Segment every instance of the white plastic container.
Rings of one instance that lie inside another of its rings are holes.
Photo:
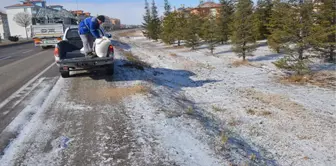
[[[96,39],[94,45],[95,51],[98,57],[103,58],[101,57],[106,57],[108,53],[108,49],[111,43],[110,39],[106,38],[108,37],[102,37],[104,38]]]

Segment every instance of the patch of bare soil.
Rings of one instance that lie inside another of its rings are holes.
[[[104,104],[117,103],[124,99],[126,97],[134,95],[134,94],[145,93],[149,92],[149,88],[145,86],[141,85],[134,85],[123,87],[117,86],[108,82],[100,82],[96,83],[99,85],[94,84],[92,80],[89,78],[80,78],[77,80],[73,81],[72,87],[70,88],[71,94],[70,92],[71,98],[75,99],[79,102],[83,101],[84,102],[88,104]]]
[[[279,79],[281,83],[288,84],[293,84],[304,85],[309,84],[314,85],[325,88],[336,89],[336,72],[334,71],[318,71],[320,72],[309,73],[311,74],[299,75],[295,75],[295,74],[283,77],[277,78]]]
[[[131,96],[135,94],[142,93],[146,93],[150,90],[146,87],[141,85],[134,85],[136,86],[126,87],[112,87],[106,88],[108,87],[101,88],[95,89],[97,88],[87,89],[86,92],[91,95],[86,96],[89,101],[99,102],[102,101],[107,101],[118,102],[125,98],[126,97]]]

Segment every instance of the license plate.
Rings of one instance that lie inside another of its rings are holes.
[[[44,44],[57,44],[57,41],[46,41],[48,40],[44,41]]]

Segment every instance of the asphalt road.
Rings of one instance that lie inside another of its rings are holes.
[[[21,88],[26,85],[31,84],[37,80],[42,77],[57,77],[59,74],[56,65],[54,64],[53,49],[42,50],[41,48],[36,47],[31,43],[26,44],[18,45],[8,47],[0,48],[0,115],[4,115],[5,112],[8,112],[8,107],[6,107],[8,99],[11,96]],[[0,129],[5,127],[10,122],[12,118],[16,116],[16,113],[11,116],[0,116]]]

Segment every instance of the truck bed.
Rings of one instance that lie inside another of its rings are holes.
[[[87,57],[78,50],[75,51],[71,52],[68,52],[65,57],[63,57],[60,61],[60,63],[68,63],[85,62],[100,61],[104,61],[112,59],[109,57],[105,57],[101,58],[97,57]]]
[[[91,58],[93,57],[87,57],[78,50],[82,47],[82,42],[79,40],[72,40],[70,41],[63,41],[57,44],[60,54],[60,58],[57,64],[62,68],[66,67],[72,70],[79,70],[86,69],[95,68],[99,66],[104,66],[108,65],[113,64],[113,57],[105,57],[101,58],[97,57]]]
[[[78,28],[68,28],[62,41],[56,44],[54,55],[62,77],[66,78],[70,76],[70,71],[104,69],[108,75],[112,75],[114,71],[114,52],[113,47],[110,43],[106,57],[101,58],[99,57],[87,57],[79,51],[83,46],[81,39],[78,32]]]

